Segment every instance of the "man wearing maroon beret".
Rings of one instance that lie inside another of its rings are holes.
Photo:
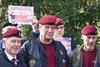
[[[56,25],[53,38],[56,40],[61,42],[64,46],[67,51],[67,54],[69,54],[71,50],[73,50],[75,48],[75,44],[73,44],[73,40],[72,37],[65,37],[63,36],[65,31],[64,26],[64,20],[60,18],[57,18],[55,24],[56,22]]]
[[[57,17],[53,15],[47,15],[42,17],[41,17],[39,21],[39,30],[40,34],[38,38],[27,41],[22,48],[22,51],[21,52],[26,60],[25,60],[28,65],[28,67],[70,67],[68,66],[69,64],[69,59],[67,55],[67,53],[63,45],[59,42],[54,40],[53,37],[54,32],[55,28],[55,24]]]
[[[23,61],[23,60],[22,56],[18,54],[21,48],[21,38],[20,34],[21,32],[19,30],[15,29],[9,29],[11,30],[7,30],[3,35],[3,38],[4,42],[3,40],[4,49],[3,47],[0,51],[0,67],[27,67],[27,66]]]
[[[2,34],[3,34],[9,29],[17,29],[17,24],[13,24],[8,22],[6,23],[2,26]],[[3,48],[3,44],[2,46],[3,40],[1,38],[0,43],[0,48]]]
[[[81,46],[77,48],[71,53],[70,54],[70,58],[72,61],[72,63],[73,67],[100,67],[100,47],[96,44],[97,38],[97,30],[95,26],[91,25],[87,25],[81,29],[81,33],[83,41],[83,42],[82,46]]]
[[[55,32],[54,33],[54,37],[62,37],[64,34],[64,23],[63,19],[59,18],[57,18],[55,24],[56,22]]]

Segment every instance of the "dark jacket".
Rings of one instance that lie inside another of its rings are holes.
[[[3,48],[3,39],[1,39],[0,42],[0,49]]]
[[[28,63],[28,66],[33,67],[46,67],[46,61],[45,52],[42,45],[40,45],[39,41],[36,39],[32,39],[34,40],[30,40],[28,41],[23,45],[21,53],[22,53],[24,58],[25,58],[26,63]],[[60,42],[56,41],[53,42],[53,43],[56,48],[56,52],[55,53],[56,57],[57,67],[66,67],[63,65],[67,65],[67,67],[71,67],[69,66],[70,64],[69,63],[69,59],[66,51],[64,47]]]
[[[40,33],[38,32],[33,32],[32,30],[32,37],[34,38],[38,38],[38,37]]]
[[[0,67],[27,67],[27,66],[23,61],[22,57],[19,55],[17,57],[18,63],[17,61],[17,66],[16,66],[7,58],[6,54],[5,54],[3,49],[0,49]]]
[[[72,63],[72,66],[75,67],[82,67],[82,49],[83,45],[81,46],[80,46],[75,49],[71,52],[70,51],[69,57]],[[94,63],[94,67],[100,67],[100,46],[96,45],[96,57],[94,62],[92,63]]]
[[[98,61],[97,60],[96,65],[95,67],[100,67],[100,61]]]

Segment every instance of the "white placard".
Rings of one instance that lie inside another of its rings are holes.
[[[34,16],[34,7],[28,6],[19,6],[9,5],[8,10],[8,18],[10,23],[14,23],[23,24],[29,24],[33,22]]]
[[[59,41],[61,42],[67,51],[68,55],[71,51],[71,44],[72,38],[70,37],[54,37],[54,40]]]

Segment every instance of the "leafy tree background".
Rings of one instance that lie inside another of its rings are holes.
[[[1,0],[2,3],[0,5],[0,9],[2,10],[0,18],[0,25],[1,25],[5,22],[7,21],[7,9],[8,5],[17,5],[30,6],[34,6],[35,15],[38,17],[38,20],[41,16],[49,14],[55,15],[59,17],[64,19],[65,23],[65,35],[63,36],[69,36],[73,37],[75,42],[77,43],[75,44],[80,44],[81,42],[80,30],[84,25],[91,24],[95,25],[98,29],[99,31],[100,29],[100,0]],[[22,28],[25,29],[27,28]]]

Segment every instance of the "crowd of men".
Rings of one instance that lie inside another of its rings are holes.
[[[32,26],[34,30],[32,32],[33,34],[32,38],[26,41],[22,44],[21,35],[21,31],[17,28],[17,24],[15,24],[9,23],[9,22],[4,25],[3,26],[2,32],[3,32],[2,38],[0,42],[0,67],[35,67],[100,67],[100,48],[96,43],[97,39],[97,35],[98,33],[96,27],[93,25],[87,25],[82,28],[80,32],[81,36],[82,36],[83,42],[81,46],[75,48],[75,47],[76,46],[71,43],[71,45],[69,45],[65,42],[61,42],[64,41],[65,41],[63,36],[64,34],[64,20],[54,15],[45,15],[40,18],[38,22],[31,24],[34,26]],[[55,39],[58,38],[58,40]],[[38,25],[38,29],[37,27]],[[74,46],[74,48],[72,47]],[[67,48],[68,46],[68,50]]]

